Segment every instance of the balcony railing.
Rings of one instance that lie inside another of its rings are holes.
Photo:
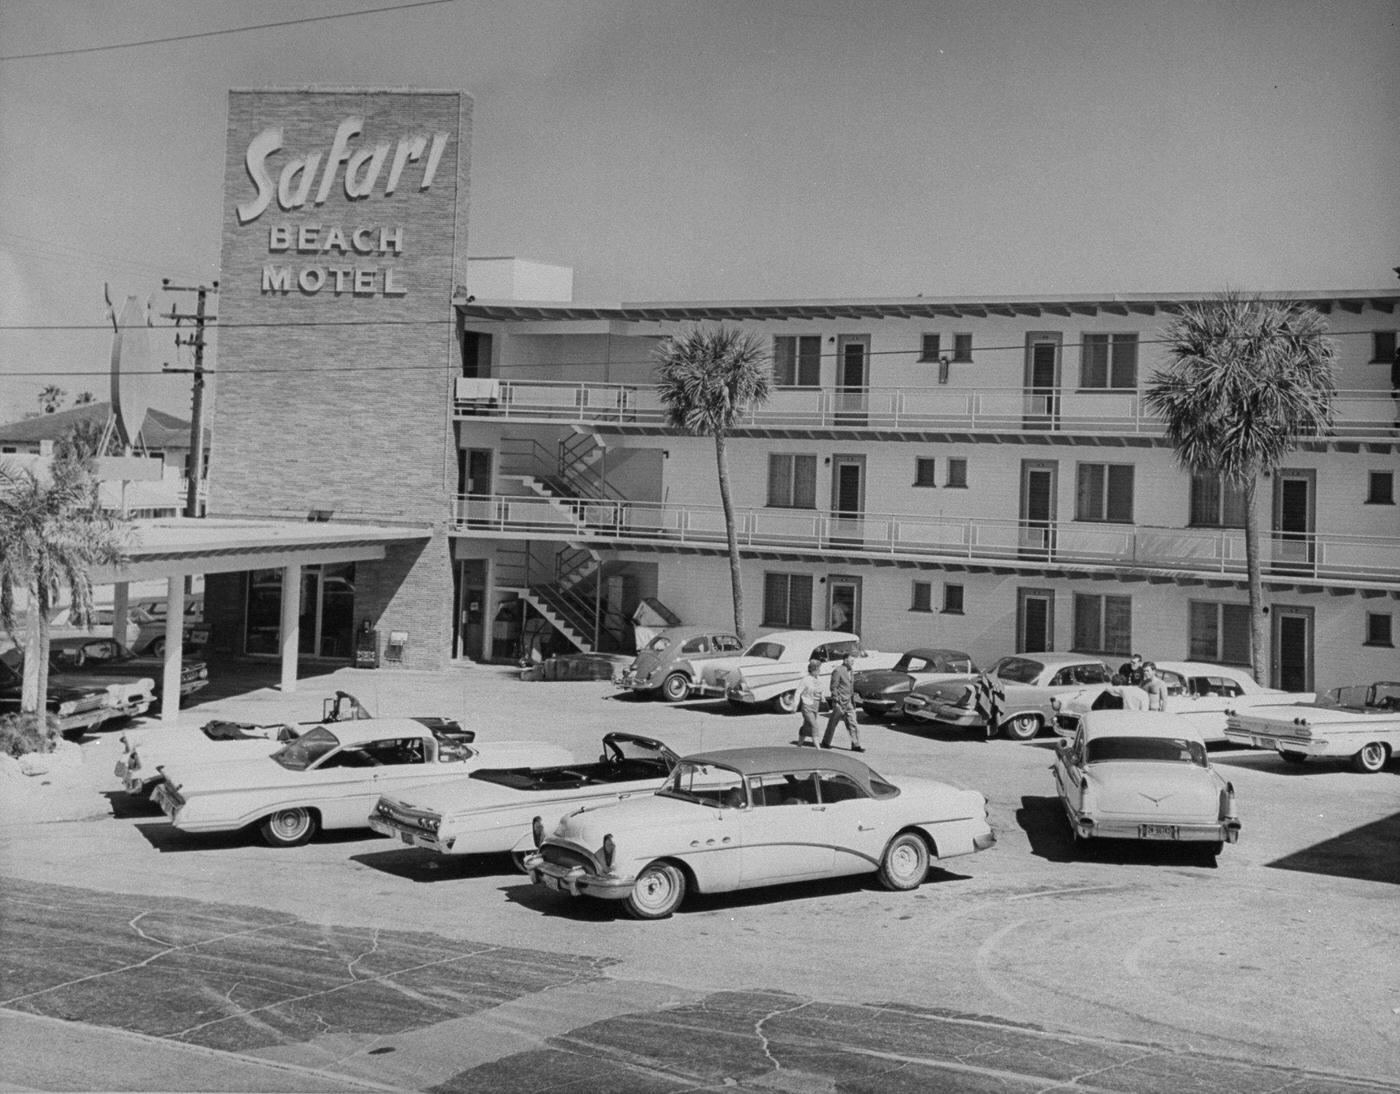
[[[1146,411],[1137,390],[1054,388],[958,388],[933,386],[916,388],[872,388],[841,391],[810,388],[777,388],[766,405],[750,410],[739,423],[740,428],[804,428],[899,431],[1049,431],[1096,434],[1162,436],[1162,423]],[[665,414],[654,387],[647,385],[459,378],[453,410],[459,416],[485,416],[512,420],[655,426],[665,424]],[[1387,391],[1351,390],[1338,392],[1334,403],[1336,437],[1392,436],[1395,407]]]
[[[1241,576],[1245,569],[1244,535],[1237,529],[1159,527],[1067,521],[1021,521],[892,514],[851,515],[803,510],[759,508],[735,510],[739,545],[825,553],[834,550],[876,558],[947,559],[1093,565]],[[723,547],[727,536],[720,506],[578,500],[565,504],[530,496],[464,495],[457,498],[453,532],[465,535],[539,536],[600,542]],[[1261,536],[1262,566],[1267,575],[1301,578],[1390,581],[1400,577],[1400,538],[1337,534],[1267,533]]]

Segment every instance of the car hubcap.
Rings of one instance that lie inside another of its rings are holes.
[[[300,811],[290,811],[277,814],[274,819],[273,824],[274,831],[281,839],[290,839],[298,837],[305,828],[306,818]]]
[[[902,843],[891,850],[891,873],[899,879],[907,879],[913,876],[917,871],[920,857],[916,848],[907,843]]]
[[[638,880],[637,889],[638,903],[649,910],[664,907],[671,898],[673,891],[672,879],[668,871],[653,871]]]

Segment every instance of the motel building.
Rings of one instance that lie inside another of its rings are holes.
[[[668,429],[654,386],[655,347],[688,324],[726,324],[758,333],[772,345],[776,392],[749,412],[728,445],[750,637],[779,628],[847,628],[881,651],[936,644],[968,650],[982,666],[1015,651],[1063,650],[1248,664],[1248,623],[1241,499],[1217,479],[1184,473],[1141,395],[1163,359],[1162,330],[1192,293],[587,305],[573,301],[569,269],[510,258],[466,259],[471,100],[458,92],[302,90],[230,92],[216,390],[208,515],[266,531],[270,555],[261,565],[249,539],[235,568],[205,576],[205,611],[217,650],[348,662],[370,634],[382,671],[515,659],[532,647],[628,652],[635,612],[686,623],[732,624],[728,567],[712,440]],[[1338,350],[1335,433],[1303,442],[1261,489],[1272,686],[1309,690],[1394,675],[1400,577],[1399,432],[1390,383],[1400,290],[1291,291],[1326,315]],[[310,534],[298,555],[272,550],[293,525]]]

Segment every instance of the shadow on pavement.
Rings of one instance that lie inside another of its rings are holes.
[[[524,880],[524,876],[515,867],[509,854],[444,855],[418,848],[396,847],[390,850],[367,852],[350,856],[351,861],[406,880],[422,884],[507,875]]]
[[[875,890],[898,900],[916,896],[919,890],[903,893],[889,892],[882,887],[872,873],[709,894],[689,892],[675,915],[679,918],[707,913],[720,913],[802,900]],[[631,919],[624,902],[585,897],[576,898],[522,880],[523,885],[512,885],[502,889],[507,900],[549,916],[596,922]],[[970,876],[935,867],[931,868],[924,886],[971,880]]]
[[[1400,811],[1388,817],[1323,841],[1266,864],[1271,868],[1400,885]]]

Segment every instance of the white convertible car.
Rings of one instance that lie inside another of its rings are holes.
[[[1267,705],[1312,702],[1313,692],[1293,693],[1261,686],[1245,669],[1194,661],[1156,661],[1157,672],[1167,689],[1166,711],[1186,717],[1208,743],[1227,741],[1227,712]],[[1113,709],[1113,690],[1110,684],[1098,684],[1058,697],[1054,729],[1059,736],[1073,739],[1082,715],[1092,709]]]
[[[713,659],[704,663],[699,684],[692,688],[692,694],[727,697],[731,703],[748,709],[767,702],[778,712],[791,713],[797,711],[799,687],[810,660],[822,662],[818,674],[825,695],[829,695],[831,674],[847,653],[855,653],[859,669],[880,669],[893,667],[899,655],[862,650],[859,637],[849,631],[776,631],[756,641],[740,656]]]
[[[481,747],[407,717],[348,721],[314,726],[272,754],[229,761],[175,763],[165,766],[165,780],[151,795],[177,828],[192,833],[233,831],[257,824],[265,841],[276,848],[304,844],[322,829],[366,828],[368,815],[381,794],[400,794],[422,784],[463,778],[483,766],[512,767],[535,759],[555,763],[568,758],[569,752],[540,742],[497,742]]]
[[[1353,771],[1369,774],[1379,773],[1400,750],[1400,681],[1390,680],[1333,689],[1315,703],[1231,711],[1228,730],[1229,739],[1261,748],[1277,750],[1285,762],[1299,765],[1310,758],[1349,759]]]
[[[113,769],[128,794],[147,798],[164,779],[163,768],[171,764],[210,763],[249,759],[269,755],[315,726],[346,721],[372,719],[372,715],[351,693],[339,691],[323,700],[322,714],[319,720],[294,723],[246,723],[214,719],[193,730],[186,725],[162,726],[123,732],[120,739],[123,750]],[[461,738],[459,743],[470,744],[476,734],[463,728],[454,720],[434,716],[413,718],[443,737]]]
[[[1083,715],[1073,741],[1059,741],[1052,769],[1058,794],[1077,846],[1090,839],[1105,838],[1197,842],[1213,860],[1227,842],[1236,843],[1241,829],[1234,786],[1210,767],[1203,738],[1187,719],[1171,713],[1101,709]]]
[[[565,814],[582,807],[619,801],[635,793],[652,793],[675,767],[676,755],[661,742],[625,733],[610,733],[603,738],[603,752],[598,762],[475,771],[469,779],[418,788],[410,793],[382,795],[367,822],[375,831],[441,854],[476,854],[511,851],[521,865],[525,854],[535,848],[532,832],[535,826],[553,827]]]
[[[783,746],[713,751],[683,758],[659,791],[602,807],[581,809],[566,816],[549,837],[537,826],[538,851],[525,858],[533,882],[565,893],[624,901],[629,912],[641,919],[664,919],[679,906],[688,890],[710,893],[810,879],[876,872],[886,888],[910,890],[924,882],[932,859],[945,859],[991,848],[996,842],[982,794],[932,780],[911,778],[890,782],[850,755]]]

